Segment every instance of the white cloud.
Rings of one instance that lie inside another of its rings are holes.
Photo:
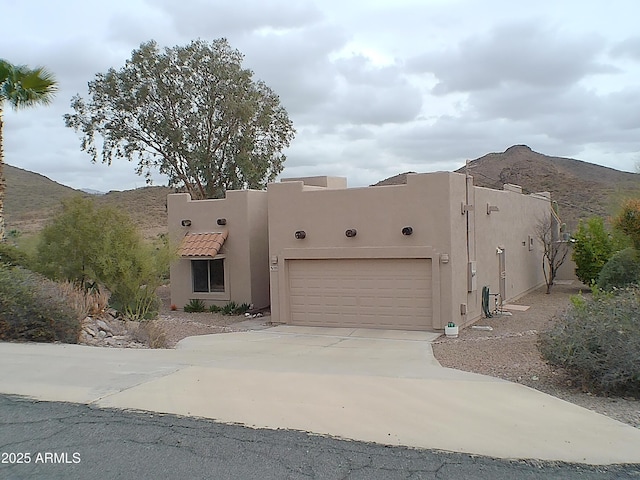
[[[204,0],[183,0],[179,2],[172,0],[161,0],[152,3],[159,6],[169,14],[178,33],[187,36],[215,37],[236,35],[240,33],[250,33],[263,28],[278,30],[298,28],[314,24],[323,18],[321,12],[312,2],[292,2],[284,0],[265,0],[257,1],[237,0],[233,2],[212,2]]]
[[[5,114],[5,150],[7,163],[42,173],[64,184],[101,190],[130,188],[144,185],[144,179],[134,175],[135,165],[122,160],[109,167],[91,164],[88,156],[79,150],[80,138],[63,124],[62,115],[68,112],[72,94],[86,95],[86,84],[99,72],[121,67],[141,42],[155,38],[161,47],[224,37],[245,54],[245,65],[278,94],[299,133],[287,153],[285,176],[318,175],[348,175],[350,185],[365,185],[407,170],[424,171],[458,168],[467,160],[520,143],[549,155],[572,156],[633,171],[640,155],[639,94],[637,79],[640,74],[640,38],[636,32],[640,4],[631,0],[620,0],[615,6],[600,2],[542,0],[515,4],[508,0],[413,0],[339,1],[335,0],[288,2],[284,0],[217,2],[206,0],[114,0],[106,2],[32,0],[29,10],[17,2],[7,3],[0,46],[2,56],[15,63],[48,66],[57,76],[61,87],[53,105]]]
[[[629,37],[619,42],[612,47],[611,52],[612,56],[619,58],[629,58],[636,61],[640,62],[640,36],[635,36],[633,37]]]
[[[499,25],[488,32],[470,36],[454,47],[444,51],[428,52],[410,60],[410,68],[416,72],[431,72],[440,80],[433,90],[434,94],[445,94],[457,91],[474,91],[490,89],[513,83],[522,86],[551,87],[572,85],[586,76],[599,73],[610,73],[616,71],[613,66],[599,63],[596,56],[603,50],[603,40],[599,35],[591,33],[574,36],[546,26],[537,20]]]

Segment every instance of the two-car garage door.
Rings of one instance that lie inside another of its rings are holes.
[[[310,260],[288,260],[290,323],[296,325],[375,328],[416,330],[429,330],[432,326],[432,280],[430,259],[316,259]]]

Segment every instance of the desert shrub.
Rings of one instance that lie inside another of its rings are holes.
[[[240,315],[246,312],[250,309],[250,305],[246,303],[238,304],[232,301],[221,307],[214,305],[209,306],[209,311],[213,313],[220,313],[224,315]]]
[[[627,248],[613,255],[603,267],[599,274],[597,284],[599,289],[606,290],[610,290],[616,288],[621,288],[630,285],[640,283],[640,259],[637,252],[634,248]]]
[[[29,263],[29,258],[26,253],[15,246],[4,242],[0,242],[0,264],[12,266],[22,266],[28,269]]]
[[[239,315],[243,314],[249,310],[250,306],[246,303],[238,304],[232,301],[223,307],[222,314],[229,315]]]
[[[164,331],[161,326],[152,321],[144,321],[136,324],[134,335],[133,334],[134,339],[140,343],[147,345],[151,348],[156,349],[167,348],[168,344],[165,332]]]
[[[623,203],[619,212],[612,220],[613,227],[627,235],[633,244],[635,249],[640,250],[640,199],[636,198],[628,199]]]
[[[188,304],[184,306],[184,311],[190,313],[195,313],[204,312],[206,308],[205,303],[200,299],[191,299],[189,303]]]
[[[610,293],[595,290],[592,298],[578,297],[573,299],[572,306],[552,329],[540,336],[539,345],[543,358],[551,364],[564,368],[587,388],[602,393],[640,396],[640,290],[636,288],[629,288]]]
[[[170,258],[168,245],[149,245],[144,243],[135,225],[127,215],[112,207],[96,207],[93,200],[80,197],[75,197],[64,202],[62,212],[43,230],[38,248],[38,270],[50,278],[69,280],[79,285],[98,283],[105,286],[111,294],[110,303],[112,307],[135,319],[149,318],[156,313],[160,304],[154,292],[161,283]]]
[[[574,240],[572,258],[576,265],[575,275],[585,284],[591,285],[597,281],[599,274],[603,267],[615,252],[619,251],[628,246],[629,242],[617,232],[610,233],[606,228],[602,217],[592,217],[585,221],[580,221],[578,228],[573,237]]]
[[[76,343],[81,326],[81,314],[70,306],[64,293],[58,284],[20,267],[11,267],[0,264],[0,340],[21,340],[43,342],[51,342],[58,341],[68,343]]]
[[[67,303],[73,310],[77,312],[80,317],[84,318],[88,315],[97,315],[105,311],[108,305],[109,299],[109,294],[105,289],[101,289],[96,286],[92,288],[87,286],[82,287],[70,281],[66,281],[58,284],[60,294],[66,299]]]

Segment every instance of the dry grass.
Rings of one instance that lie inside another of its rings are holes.
[[[153,349],[157,349],[168,348],[168,344],[167,337],[163,328],[155,321],[144,321],[140,322],[135,322],[138,324],[134,327],[133,338],[137,341],[148,346]]]
[[[88,315],[97,315],[103,313],[108,306],[109,295],[106,289],[96,290],[85,290],[79,287],[72,282],[68,281],[59,283],[58,284],[59,295],[66,299],[67,304],[78,313],[79,318],[84,318]]]

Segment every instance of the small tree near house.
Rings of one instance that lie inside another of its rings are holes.
[[[560,233],[560,222],[556,213],[552,211],[547,215],[539,220],[536,226],[536,235],[543,247],[542,267],[545,279],[546,287],[546,293],[549,294],[559,269],[569,255],[569,242],[563,240]]]

